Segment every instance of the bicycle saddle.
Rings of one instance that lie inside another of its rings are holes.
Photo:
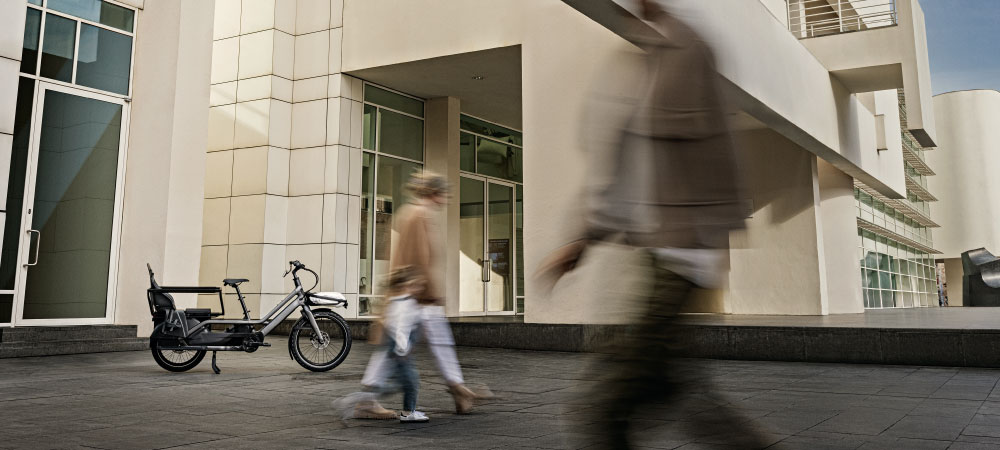
[[[244,282],[248,282],[250,280],[246,279],[227,278],[223,280],[224,285],[232,286],[235,287]]]

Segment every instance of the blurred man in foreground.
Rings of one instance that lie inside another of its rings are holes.
[[[644,51],[644,82],[610,149],[611,172],[602,186],[588,186],[585,233],[579,239],[556,250],[540,265],[538,277],[551,283],[575,268],[588,247],[599,242],[617,242],[642,249],[652,278],[641,316],[598,368],[610,377],[600,383],[592,398],[599,399],[597,423],[606,435],[608,448],[629,448],[629,420],[658,402],[670,406],[687,387],[679,378],[676,317],[696,287],[717,288],[728,267],[729,231],[744,227],[745,209],[741,206],[736,159],[726,124],[711,49],[692,28],[649,0],[640,0],[641,16],[662,35],[651,39],[649,33],[625,37]],[[743,420],[724,407],[717,411],[727,433],[737,435],[741,448],[762,448],[768,444],[753,431],[740,429]]]

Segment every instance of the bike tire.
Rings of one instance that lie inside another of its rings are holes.
[[[194,350],[178,352],[171,350],[163,350],[159,348],[166,338],[159,333],[159,327],[153,331],[150,337],[150,348],[154,359],[160,367],[172,372],[185,372],[195,367],[202,361],[206,354],[206,350]],[[175,354],[179,356],[186,353],[190,353],[190,357],[186,357],[182,356],[178,359],[172,359]]]
[[[335,312],[329,311],[318,311],[313,314],[322,332],[327,333],[330,339],[326,347],[321,347],[313,339],[314,332],[310,323],[305,317],[300,318],[293,326],[289,335],[289,353],[302,367],[315,372],[323,372],[331,370],[341,364],[346,358],[350,352],[352,341],[350,329],[345,320]],[[339,341],[341,348],[334,353],[325,350]],[[306,354],[303,348],[303,338],[308,346],[313,346],[313,351]]]

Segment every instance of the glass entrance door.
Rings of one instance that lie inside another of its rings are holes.
[[[21,218],[16,297],[16,322],[36,325],[106,323],[112,320],[121,196],[124,162],[125,105],[124,100],[46,83],[39,83],[33,119]]]
[[[515,234],[515,201],[513,185],[477,177],[461,176],[460,188],[460,312],[469,315],[496,314],[514,314]]]

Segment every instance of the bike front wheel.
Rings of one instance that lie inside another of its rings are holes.
[[[289,351],[292,357],[302,366],[310,371],[321,372],[330,370],[341,364],[347,356],[350,350],[352,341],[349,327],[342,317],[331,311],[320,311],[312,313],[323,336],[317,335],[307,317],[300,318],[292,328],[289,338]]]

